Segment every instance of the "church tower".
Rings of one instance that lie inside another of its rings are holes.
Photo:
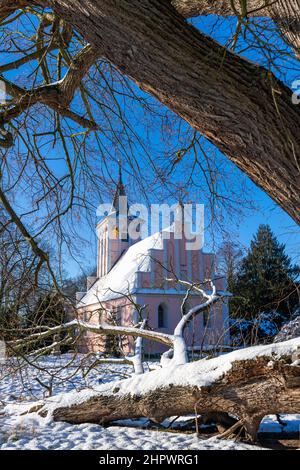
[[[119,176],[110,211],[106,217],[97,225],[98,245],[97,277],[100,278],[106,275],[129,247],[129,240],[127,228],[128,226],[128,208],[126,200],[124,201],[126,195],[122,179],[122,172],[120,162],[119,164]]]

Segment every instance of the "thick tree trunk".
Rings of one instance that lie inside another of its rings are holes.
[[[268,17],[274,20],[281,32],[283,38],[287,43],[293,49],[295,54],[298,59],[300,58],[300,4],[299,0],[278,0],[275,2],[272,0],[247,0],[244,2],[240,1],[224,0],[215,1],[207,0],[171,0],[173,5],[184,17],[188,18],[203,15],[213,14],[219,16],[235,16],[237,15],[251,17]],[[247,12],[243,11],[242,5],[245,5]]]
[[[239,15],[243,13],[241,5],[242,3],[238,0],[217,0],[171,0],[171,2],[180,14],[187,18],[212,14],[220,16],[234,16],[238,11]],[[248,11],[250,16],[270,16],[270,10],[274,0],[246,0],[247,13]]]
[[[275,21],[279,28],[281,32],[282,36],[286,43],[292,47],[298,60],[300,60],[300,0],[280,0],[274,3],[271,10],[271,18]]]
[[[300,176],[300,138],[299,133],[300,109],[292,104],[291,91],[265,70],[231,53],[186,23],[183,18],[167,0],[70,0],[37,0],[36,3],[52,6],[57,14],[72,24],[92,45],[125,74],[134,80],[140,88],[148,92],[184,119],[214,144],[259,186],[269,194],[296,222],[300,223],[300,194],[299,190]],[[288,10],[285,4],[285,11],[297,11],[298,0],[290,0]],[[0,14],[3,6],[8,1],[0,0]]]
[[[300,138],[299,134],[300,118],[300,109],[292,103],[290,90],[261,68],[229,52],[185,22],[169,3],[158,0],[96,0],[92,2],[88,0],[49,0],[48,4],[60,15],[71,23],[123,73],[129,76],[144,90],[150,93],[198,130],[212,142],[258,185],[268,193],[296,222],[300,223],[300,195],[299,191],[300,173]]]
[[[167,370],[159,370],[101,387],[95,391],[84,392],[50,399],[38,412],[42,417],[52,413],[54,420],[75,423],[89,422],[102,424],[121,419],[147,417],[156,422],[160,422],[171,416],[180,416],[189,414],[228,413],[243,421],[247,433],[254,441],[261,419],[268,414],[300,412],[300,367],[294,363],[296,346],[300,347],[300,341],[267,346],[262,349],[251,348],[210,360],[204,360]],[[31,411],[38,411],[35,406]],[[253,354],[257,349],[258,355]]]

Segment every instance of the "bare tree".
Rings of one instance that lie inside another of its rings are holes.
[[[76,28],[90,44],[85,46],[73,59],[65,76],[57,83],[39,86],[28,91],[5,79],[9,92],[15,100],[2,115],[3,145],[12,145],[12,137],[9,131],[5,131],[5,125],[36,103],[43,103],[60,113],[93,130],[94,124],[71,110],[69,106],[75,91],[90,66],[100,57],[105,57],[124,74],[131,78],[144,90],[150,93],[162,103],[166,105],[204,135],[257,184],[267,192],[297,223],[299,219],[298,165],[299,139],[297,129],[299,122],[299,109],[292,103],[290,90],[270,72],[229,51],[188,24],[170,3],[153,0],[91,3],[87,1],[60,2],[38,0],[32,5],[52,7],[56,16]],[[263,14],[267,10],[285,23],[286,27],[293,28],[291,18],[298,14],[297,2],[288,1],[289,8],[278,2],[265,3]],[[29,7],[24,1],[12,3],[2,0],[0,7],[1,17],[6,18],[20,7]],[[247,2],[237,2],[241,4],[236,12],[242,22],[248,14]]]
[[[64,405],[64,396],[58,400],[29,408],[29,412],[34,411],[45,417],[51,412],[55,420],[61,420],[73,423],[88,422],[106,423],[119,419],[145,416],[156,422],[162,422],[166,417],[191,413],[213,414],[216,421],[227,422],[228,414],[236,416],[240,427],[244,427],[247,435],[252,441],[256,441],[259,424],[265,414],[289,412],[294,411],[300,404],[299,385],[300,371],[298,361],[299,341],[264,346],[237,351],[210,360],[206,359],[189,363],[186,344],[183,333],[186,326],[192,318],[204,312],[209,306],[221,301],[226,293],[217,291],[214,280],[205,282],[205,286],[177,280],[188,289],[182,305],[193,290],[202,297],[203,301],[183,314],[172,335],[147,329],[145,319],[134,326],[128,326],[90,323],[77,319],[64,324],[51,327],[43,326],[33,328],[25,337],[7,343],[8,351],[25,359],[24,347],[29,348],[33,357],[48,353],[58,346],[75,343],[83,332],[88,331],[98,335],[131,336],[136,338],[134,355],[117,358],[98,358],[90,365],[89,370],[100,364],[132,364],[135,372],[134,378],[112,383],[111,388],[98,389],[87,396],[83,390],[81,399],[76,393],[75,401],[72,406],[72,395],[67,397],[67,406]],[[139,379],[144,370],[142,359],[142,338],[162,343],[170,348],[161,358],[161,371],[151,372]],[[37,349],[37,345],[46,340],[50,341],[48,345]],[[62,339],[58,342],[59,334]]]
[[[47,269],[56,293],[62,294],[62,257],[64,248],[68,250],[74,238],[79,246],[81,240],[74,229],[84,209],[92,225],[95,206],[114,182],[111,173],[121,147],[136,181],[141,178],[140,153],[147,155],[148,168],[153,172],[152,187],[165,185],[173,195],[179,185],[172,183],[172,173],[187,155],[195,154],[191,166],[203,168],[212,197],[217,196],[216,173],[212,156],[203,151],[198,132],[209,141],[299,223],[299,108],[293,104],[291,91],[282,80],[269,57],[275,49],[266,36],[260,39],[255,32],[255,26],[271,25],[275,27],[291,47],[295,58],[299,57],[299,6],[296,0],[259,1],[151,0],[0,0],[3,51],[11,58],[0,66],[1,78],[7,89],[7,101],[1,104],[0,121],[1,136],[0,197],[9,225],[14,224],[21,239],[27,243],[34,260],[34,284],[38,285],[43,267]],[[138,399],[123,394],[114,385],[110,397],[98,395],[95,399],[67,409],[63,406],[54,413],[55,419],[65,419],[74,422],[87,421],[108,422],[119,417],[146,415],[158,421],[169,415],[198,411],[220,410],[235,414],[242,420],[251,438],[255,439],[259,422],[264,413],[289,411],[299,407],[299,367],[293,363],[291,350],[282,346],[275,361],[268,348],[253,358],[229,359],[230,367],[225,370],[210,363],[221,375],[207,385],[205,381],[207,364],[200,363],[195,366],[204,384],[194,387],[191,380],[179,385],[158,374],[159,385]],[[205,300],[195,309],[185,314],[172,336],[148,330],[142,320],[137,327],[97,326],[77,320],[53,327],[42,325],[25,332],[27,337],[8,343],[13,355],[22,352],[25,343],[33,348],[48,337],[52,342],[36,350],[37,357],[63,344],[73,345],[73,330],[90,331],[100,335],[127,335],[137,338],[134,358],[120,358],[134,363],[141,373],[141,337],[158,341],[172,349],[162,360],[165,366],[190,373],[182,331],[188,320],[221,297],[214,291],[208,294],[202,286],[191,286],[201,291]],[[120,101],[139,102],[141,108],[162,121],[167,141],[175,119],[147,98],[148,93],[194,129],[180,144],[181,148],[160,157],[168,162],[161,166],[150,157]],[[191,25],[187,18],[210,13],[223,17],[233,14],[237,20],[236,29],[224,46]],[[256,64],[237,52],[238,40],[244,32],[251,33],[251,41],[247,46],[261,50],[269,60]],[[57,241],[55,258],[39,239]],[[187,192],[193,177],[190,173],[180,191]],[[138,141],[142,151],[137,155],[133,141]],[[54,336],[59,333],[67,334],[61,340]],[[143,381],[135,377],[138,387]],[[101,171],[96,173],[100,159]],[[28,205],[24,195],[31,197]],[[132,82],[141,89],[138,93]],[[40,413],[49,412],[46,406]]]

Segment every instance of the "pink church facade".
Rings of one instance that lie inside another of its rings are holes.
[[[147,325],[154,330],[172,334],[182,315],[182,302],[187,289],[174,280],[175,278],[196,283],[201,283],[208,279],[216,279],[216,288],[221,291],[226,291],[226,283],[224,279],[218,278],[215,272],[215,254],[205,253],[201,250],[186,250],[186,239],[177,239],[171,226],[143,239],[131,240],[129,236],[119,237],[118,228],[115,228],[115,237],[109,236],[110,217],[113,213],[118,224],[118,205],[120,196],[125,195],[121,174],[112,206],[112,211],[97,225],[98,243],[97,277],[87,279],[87,292],[77,294],[77,306],[78,318],[96,324],[112,324],[112,317],[119,325],[132,326],[139,321],[137,306],[145,306],[142,317],[147,318]],[[192,320],[185,330],[187,343],[191,349],[206,349],[210,347],[229,345],[228,320],[228,308],[226,302],[219,302],[208,311]],[[105,352],[105,342],[101,336],[86,332],[80,341],[80,352]],[[167,349],[159,343],[144,340],[144,350],[146,354],[155,355]],[[203,301],[200,295],[191,294],[185,306],[185,310],[197,305]],[[132,337],[123,343],[126,354],[132,352],[134,344]]]

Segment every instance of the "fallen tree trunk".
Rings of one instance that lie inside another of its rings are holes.
[[[209,140],[292,217],[296,223],[300,223],[299,168],[300,142],[298,129],[300,125],[300,108],[294,105],[292,99],[293,92],[268,71],[232,53],[187,23],[169,2],[156,0],[94,0],[36,0],[30,3],[52,8],[56,15],[74,27],[92,46],[99,56],[105,57],[123,74],[129,77],[141,88],[177,114]],[[9,0],[0,0],[0,17],[12,8]],[[290,0],[289,11],[298,11],[295,0]],[[292,23],[297,28],[298,21]],[[15,8],[19,2],[14,1]]]
[[[122,419],[146,417],[158,423],[168,417],[195,413],[200,414],[224,412],[235,416],[238,420],[242,420],[247,435],[252,441],[256,441],[258,428],[262,418],[268,414],[300,412],[300,368],[296,359],[300,354],[300,337],[293,340],[276,344],[249,348],[233,352],[223,356],[209,360],[203,360],[184,365],[151,372],[125,380],[99,386],[96,390],[84,390],[50,398],[47,402],[40,406],[39,414],[44,417],[52,414],[54,421],[65,421],[76,424],[89,422],[103,424]],[[29,411],[38,411],[36,407]]]

